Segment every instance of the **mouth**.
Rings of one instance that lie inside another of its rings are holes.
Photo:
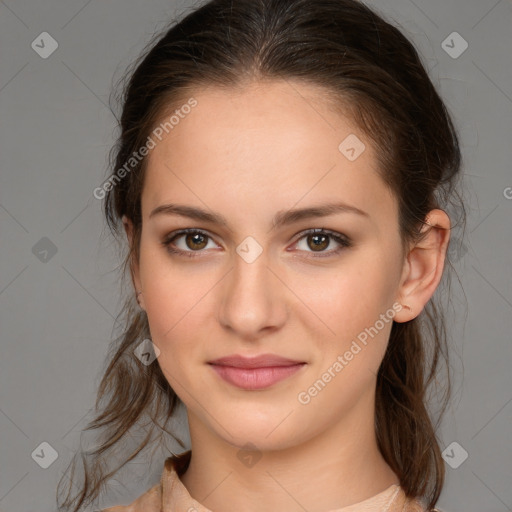
[[[207,362],[220,378],[232,385],[245,390],[258,390],[268,388],[281,381],[295,374],[307,364],[305,362],[290,359],[271,354],[266,354],[250,358],[237,355],[230,356]]]

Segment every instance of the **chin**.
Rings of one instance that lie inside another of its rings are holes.
[[[288,413],[272,416],[266,416],[246,414],[237,414],[238,421],[232,417],[228,418],[224,421],[219,421],[220,425],[226,424],[228,433],[217,424],[213,425],[217,435],[229,444],[241,450],[250,450],[252,445],[257,451],[275,451],[290,448],[306,440],[306,432],[303,425],[296,425],[292,419],[293,413],[287,417]]]

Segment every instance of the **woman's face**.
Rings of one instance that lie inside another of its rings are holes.
[[[191,430],[203,429],[238,447],[250,442],[262,449],[297,445],[351,417],[356,422],[370,412],[378,369],[385,351],[399,297],[398,293],[403,268],[396,201],[376,173],[376,155],[369,141],[352,121],[330,110],[322,101],[322,90],[295,82],[276,81],[250,85],[242,90],[200,89],[194,96],[197,103],[156,145],[150,152],[142,197],[143,226],[136,280],[148,318],[153,343],[161,350],[157,361],[169,382],[188,409]],[[249,358],[271,354],[300,364],[261,369],[261,364],[276,365],[271,360],[259,364],[259,370],[210,364],[214,360],[235,355]]]

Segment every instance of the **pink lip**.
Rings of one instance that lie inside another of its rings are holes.
[[[296,372],[307,363],[293,360],[270,354],[265,354],[259,356],[248,358],[242,356],[236,355],[225,357],[208,362],[219,376],[229,383],[240,388],[248,390],[256,390],[266,388],[290,376]]]

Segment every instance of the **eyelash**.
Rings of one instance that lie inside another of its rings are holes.
[[[312,253],[314,258],[324,258],[339,254],[343,250],[352,246],[351,240],[347,237],[339,233],[321,228],[316,229],[311,229],[301,233],[301,235],[293,245],[297,244],[301,239],[306,237],[309,235],[327,235],[341,246],[336,249],[328,251],[320,251],[318,254],[313,251],[305,251]],[[169,253],[187,257],[190,258],[200,257],[199,253],[204,252],[203,250],[193,251],[185,251],[171,247],[172,242],[176,239],[183,235],[190,234],[200,234],[211,240],[213,238],[205,232],[198,229],[189,228],[171,233],[164,238],[162,244]]]

